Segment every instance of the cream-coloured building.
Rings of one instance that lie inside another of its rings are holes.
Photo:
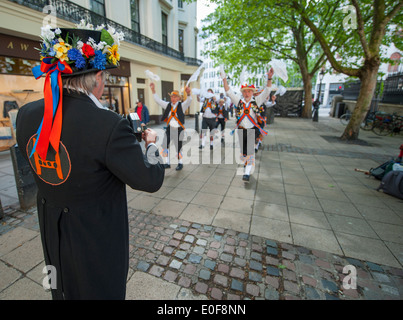
[[[121,62],[119,68],[111,71],[102,102],[112,107],[121,114],[126,114],[136,106],[136,101],[141,100],[149,108],[151,119],[158,123],[163,110],[154,102],[149,85],[150,81],[144,71],[149,70],[160,77],[160,81],[155,82],[157,92],[161,98],[169,100],[168,93],[175,89],[183,90],[184,86],[189,78],[197,69],[201,63],[197,58],[197,2],[188,4],[180,0],[14,0],[0,0],[0,120],[6,118],[5,101],[15,101],[19,107],[28,102],[42,98],[43,79],[35,80],[31,72],[32,67],[39,63],[39,52],[34,48],[39,48],[41,27],[47,24],[61,28],[73,27],[83,19],[95,26],[103,24],[112,26],[125,34],[125,38],[120,47]],[[193,114],[198,111],[198,102],[195,98],[187,113]],[[196,81],[190,87],[200,87]],[[8,108],[12,107],[9,102]]]

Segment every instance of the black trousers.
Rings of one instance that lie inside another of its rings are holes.
[[[241,152],[244,156],[249,156],[254,154],[255,152],[255,143],[257,138],[259,137],[260,133],[259,129],[256,127],[250,128],[252,129],[238,128],[237,130]]]
[[[216,118],[207,118],[203,117],[202,122],[202,129],[206,130],[207,128],[211,130],[209,131],[212,132],[216,127]]]
[[[178,154],[178,159],[180,159],[179,155],[182,149],[183,143],[183,142],[180,138],[181,133],[184,129],[181,127],[177,128],[168,126],[163,140],[163,144],[162,145],[164,149],[169,150],[169,146],[171,141],[173,140],[176,150]]]
[[[221,124],[221,131],[225,130],[225,127],[226,123],[224,118],[218,118],[218,122],[216,124],[216,128],[218,128]]]

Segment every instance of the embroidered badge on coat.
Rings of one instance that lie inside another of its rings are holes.
[[[50,147],[48,151],[46,160],[41,159],[36,151],[29,159],[30,164],[34,171],[38,176],[42,180],[46,183],[53,185],[60,185],[64,183],[68,178],[70,174],[71,170],[71,163],[69,154],[64,144],[60,141],[59,153],[57,153]],[[31,153],[34,146],[37,138],[37,134],[33,135],[27,145],[27,150],[28,158]]]

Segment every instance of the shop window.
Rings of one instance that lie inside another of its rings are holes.
[[[8,57],[0,56],[0,74],[4,74],[27,75],[32,76],[32,68],[40,64],[40,62],[38,61],[29,60],[25,59]]]
[[[129,113],[129,109],[131,108],[129,86],[129,82],[127,77],[115,76],[109,75],[105,83],[105,87],[104,92],[100,100],[101,104],[113,111],[119,114],[126,115]]]

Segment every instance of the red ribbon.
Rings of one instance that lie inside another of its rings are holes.
[[[37,141],[36,150],[41,158],[41,159],[46,160],[48,148],[49,146],[49,142],[57,153],[59,152],[59,148],[62,125],[62,97],[63,91],[62,78],[62,74],[72,74],[73,72],[70,66],[64,61],[58,61],[54,63],[50,63],[52,58],[44,58],[40,66],[40,70],[36,70],[33,72],[37,80],[46,73],[44,88],[44,102],[45,100],[44,115],[42,125],[40,128],[39,137]]]
[[[266,136],[268,133],[260,127],[258,123],[256,123],[254,119],[250,116],[250,111],[251,107],[249,104],[249,107],[244,108],[244,112],[241,117],[238,121],[238,122],[235,129],[237,129],[244,118],[247,117],[252,124],[259,129],[260,133],[264,136]],[[249,112],[245,113],[246,109]]]

